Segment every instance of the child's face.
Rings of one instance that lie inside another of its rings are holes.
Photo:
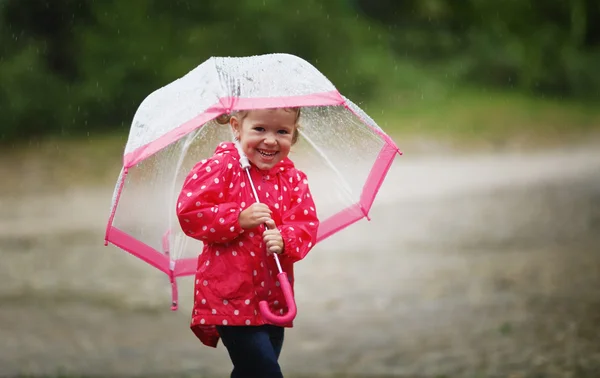
[[[296,112],[282,109],[265,109],[263,110],[252,110],[242,119],[235,117],[231,117],[231,125],[234,131],[235,136],[239,139],[242,149],[250,161],[261,170],[269,170],[279,162],[288,156],[292,143],[296,120]]]

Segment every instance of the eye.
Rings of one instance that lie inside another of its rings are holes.
[[[258,132],[262,132],[266,130],[263,127],[257,126],[258,127],[255,127],[252,129]]]
[[[281,129],[277,131],[279,132],[277,133],[282,134],[289,134],[289,131],[285,129]]]

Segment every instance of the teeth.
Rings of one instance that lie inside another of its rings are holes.
[[[267,156],[271,157],[269,156],[273,156],[277,153],[275,152],[271,153],[267,153],[261,150],[258,150],[258,152],[262,155]]]

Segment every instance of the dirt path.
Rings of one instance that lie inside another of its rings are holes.
[[[289,375],[355,375],[436,376],[593,377],[600,368],[600,193],[600,146],[582,149],[564,149],[531,155],[433,156],[399,158],[372,211],[373,222],[363,221],[320,244],[298,267],[297,299],[299,310],[295,328],[288,333],[281,361]],[[169,288],[165,276],[116,248],[103,246],[102,238],[112,186],[49,193],[41,197],[21,196],[0,198],[0,249],[3,259],[0,269],[0,376],[14,376],[20,373],[41,376],[63,372],[71,374],[103,374],[109,376],[225,376],[230,368],[224,349],[202,348],[188,330],[189,305],[183,304],[180,312],[169,312]],[[183,301],[190,281],[181,281]]]

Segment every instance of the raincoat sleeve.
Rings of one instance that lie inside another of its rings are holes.
[[[230,162],[224,157],[214,157],[208,160],[198,163],[190,172],[186,178],[177,202],[177,216],[182,230],[189,236],[207,243],[222,243],[231,241],[239,236],[243,231],[238,222],[240,207],[237,202],[228,200],[230,184],[234,176]]]
[[[303,172],[297,171],[292,191],[290,208],[284,212],[281,223],[278,228],[282,236],[284,243],[284,247],[283,256],[285,256],[293,262],[299,261],[304,258],[316,243],[317,233],[319,223],[315,206],[308,184],[306,176]]]

